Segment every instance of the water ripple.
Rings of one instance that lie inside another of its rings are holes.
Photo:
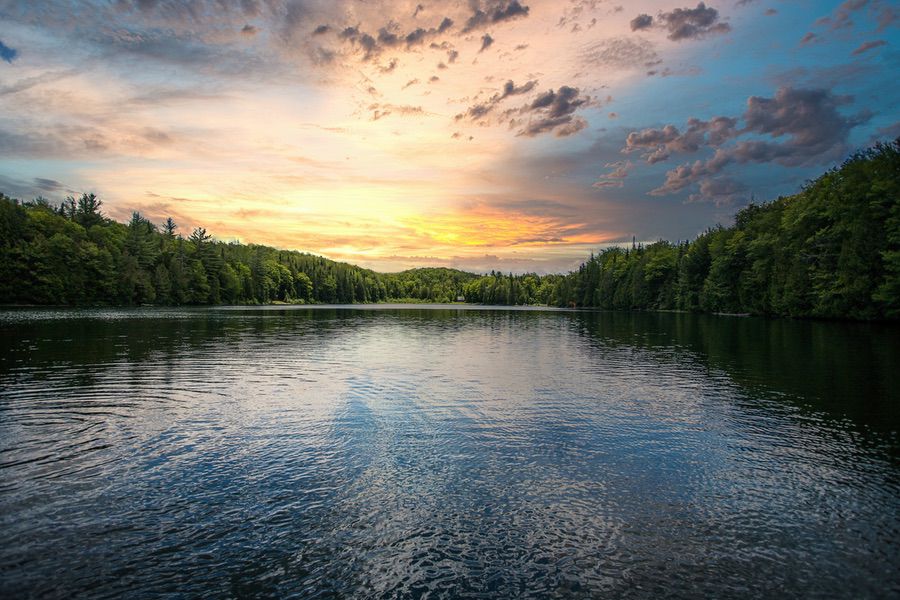
[[[528,597],[887,597],[900,593],[900,465],[897,459],[897,387],[890,366],[900,354],[896,332],[871,333],[865,350],[844,341],[842,325],[820,324],[815,333],[836,356],[818,357],[829,370],[853,353],[871,352],[867,374],[859,374],[859,361],[830,381],[850,381],[861,392],[854,396],[839,384],[824,387],[801,354],[810,335],[806,325],[781,322],[776,348],[763,339],[735,350],[727,341],[743,323],[682,315],[616,315],[547,311],[344,309],[13,311],[0,314],[0,590],[5,597],[369,597],[373,598]]]

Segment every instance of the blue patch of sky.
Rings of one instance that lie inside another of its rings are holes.
[[[807,2],[775,3],[777,15],[763,15],[769,3],[757,2],[731,20],[733,32],[702,42],[684,41],[659,69],[668,67],[677,73],[689,73],[694,66],[697,74],[677,74],[669,77],[649,76],[640,83],[617,91],[613,105],[602,110],[602,116],[613,110],[619,117],[600,135],[620,139],[623,146],[626,132],[671,124],[684,131],[688,117],[707,119],[716,116],[741,117],[749,96],[773,97],[779,86],[833,89],[834,94],[854,96],[854,102],[839,109],[847,117],[868,109],[872,113],[870,121],[854,129],[849,141],[852,147],[865,147],[877,129],[891,125],[899,120],[900,86],[884,85],[898,69],[898,34],[896,26],[876,33],[877,25],[864,10],[855,16],[853,30],[828,31],[827,26],[813,24],[819,18],[831,14],[841,2]],[[622,188],[604,188],[603,197],[634,201],[642,196],[647,202],[683,201],[695,190],[687,189],[670,197],[643,196],[663,182],[666,171],[678,165],[708,158],[714,152],[710,149],[691,154],[676,154],[656,166],[645,163],[638,153],[625,156],[609,151],[608,161],[631,159],[636,166]],[[796,192],[803,183],[821,173],[824,165],[785,167],[774,164],[733,164],[720,174],[743,182],[759,201]],[[887,44],[853,57],[853,53],[864,41],[885,40]],[[801,47],[800,41],[807,31],[819,31],[822,42]],[[585,184],[605,171],[599,168],[595,172],[579,174]]]
[[[0,58],[6,62],[11,64],[18,56],[19,52],[15,49],[8,46],[1,41],[0,42]]]

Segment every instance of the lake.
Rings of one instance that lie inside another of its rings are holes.
[[[836,323],[672,314],[388,305],[371,307],[269,307],[181,309],[0,310],[0,597],[320,597],[324,598],[587,597],[898,597],[900,589],[900,328],[883,324]]]

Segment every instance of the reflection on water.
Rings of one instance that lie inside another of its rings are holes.
[[[776,321],[683,315],[380,307],[376,309],[343,308],[60,311],[0,312],[0,594],[7,597],[88,595],[98,597],[179,595],[350,597],[491,597],[804,596],[883,597],[900,594],[900,330],[882,325]]]

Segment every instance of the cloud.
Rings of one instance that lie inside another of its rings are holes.
[[[708,7],[701,1],[694,9],[678,8],[670,12],[661,14],[659,20],[663,22],[668,32],[668,39],[675,41],[690,39],[697,39],[712,35],[724,33],[731,30],[730,25],[719,21],[718,11],[712,7]]]
[[[552,132],[555,130],[556,137],[566,137],[574,134],[582,130],[587,126],[587,122],[581,117],[564,116],[565,117],[547,117],[529,120],[521,130],[516,134],[519,136],[534,137],[543,133]]]
[[[877,129],[870,138],[869,145],[879,142],[891,141],[900,138],[900,120],[891,124]]]
[[[674,70],[669,67],[666,67],[661,70],[653,69],[647,71],[647,76],[658,76],[662,78],[678,76],[695,76],[702,72],[701,67],[694,66],[676,70]]]
[[[7,176],[0,174],[0,193],[4,193],[10,197],[22,200],[31,199],[45,192],[61,196],[70,191],[66,185],[53,179],[35,177],[29,181]]]
[[[206,74],[214,74],[261,77],[270,74],[277,68],[271,58],[257,53],[248,44],[210,43],[197,34],[170,28],[162,29],[135,24],[121,25],[112,25],[83,32],[83,37],[108,60],[127,64],[135,59],[143,61],[147,68],[154,65],[175,66]],[[236,30],[233,35],[242,38],[248,37]]]
[[[844,117],[838,110],[839,106],[850,104],[854,98],[847,96],[837,96],[825,89],[795,89],[788,86],[777,89],[774,98],[750,97],[747,102],[747,109],[743,116],[746,126],[745,131],[776,137],[789,136],[789,140],[780,146],[787,149],[787,153],[779,157],[783,165],[806,164],[807,160],[827,155],[826,161],[836,158],[845,152],[845,142],[852,128],[867,121],[869,116]]]
[[[408,33],[404,38],[407,47],[423,44],[427,36],[430,35],[430,31],[422,28],[418,28]]]
[[[732,160],[718,150],[713,158],[705,162],[699,160],[691,164],[681,165],[667,172],[665,181],[661,186],[652,190],[649,195],[661,196],[675,193],[695,183],[701,178],[708,177],[717,173]]]
[[[65,190],[65,185],[53,179],[41,178],[34,178],[33,181],[34,186],[44,191],[53,192],[61,191]]]
[[[838,107],[852,103],[852,97],[835,95],[828,90],[781,87],[772,98],[753,96],[747,99],[747,108],[742,117],[745,125],[741,130],[735,130],[735,120],[721,116],[704,123],[723,122],[716,136],[692,137],[690,124],[686,136],[681,136],[674,127],[668,126],[660,130],[648,130],[629,134],[624,151],[641,147],[651,147],[656,144],[657,149],[647,155],[649,163],[657,152],[664,154],[668,151],[697,151],[704,143],[709,147],[714,147],[731,138],[749,134],[770,139],[755,139],[743,140],[732,146],[717,148],[711,159],[682,165],[668,172],[664,184],[650,193],[660,195],[676,192],[702,179],[714,176],[731,163],[773,163],[787,167],[794,167],[821,164],[837,160],[848,151],[847,139],[853,128],[868,121],[870,115],[863,113],[850,117],[840,114]],[[667,146],[671,143],[680,145],[684,150]]]
[[[470,256],[458,255],[449,256],[396,254],[383,257],[376,262],[371,263],[371,267],[383,272],[395,272],[418,267],[432,267],[438,265],[476,273],[487,274],[492,271],[512,272],[517,274],[536,273],[540,274],[557,273],[576,268],[582,259],[568,256],[548,258],[535,258],[516,254],[512,256],[501,256],[497,254],[483,254]],[[333,258],[345,258],[357,264],[366,265],[367,263],[354,255],[343,257],[337,255]]]
[[[139,133],[140,137],[154,144],[161,145],[167,145],[173,142],[172,138],[168,133],[151,127],[146,127]]]
[[[900,20],[900,13],[894,8],[890,6],[884,6],[880,8],[877,18],[878,27],[876,31],[880,32],[896,23]]]
[[[509,2],[488,2],[483,5],[479,2],[475,3],[474,12],[467,20],[462,30],[462,33],[468,33],[481,28],[506,21],[527,17],[529,13],[529,7],[523,5],[517,0],[513,0]]]
[[[499,99],[501,100],[511,96],[525,94],[533,90],[537,84],[537,80],[531,80],[517,87],[512,80],[508,80],[503,87]]]
[[[222,16],[227,16],[241,18],[250,18],[259,16],[262,8],[260,0],[240,0],[226,4],[217,0],[195,0],[191,2],[173,2],[168,0],[118,0],[114,6],[115,10],[122,12],[140,13],[143,17],[167,22],[191,20],[196,22],[209,21]]]
[[[588,222],[595,232],[606,219],[643,240],[698,231],[712,207],[692,207],[679,217],[678,202],[626,203],[627,199],[662,184],[665,171],[698,158],[709,174],[696,176],[678,196],[720,202],[730,191],[720,180],[729,175],[742,181],[749,169],[771,184],[765,193],[786,191],[811,172],[796,170],[787,178],[780,168],[740,167],[740,157],[763,156],[768,147],[738,147],[743,140],[780,145],[792,137],[747,132],[713,145],[714,132],[696,124],[731,118],[734,133],[745,126],[732,89],[691,95],[686,85],[704,82],[645,80],[647,69],[666,75],[697,63],[677,48],[657,10],[693,9],[699,0],[669,0],[612,15],[614,2],[518,2],[532,6],[526,15],[510,16],[510,1],[398,2],[343,0],[258,0],[254,18],[244,16],[240,0],[160,0],[146,9],[128,0],[94,3],[96,14],[69,0],[30,3],[0,1],[12,28],[3,40],[24,52],[1,79],[0,93],[9,110],[2,126],[18,138],[0,135],[0,158],[63,157],[56,172],[15,173],[32,188],[34,174],[65,180],[74,167],[81,177],[102,182],[110,197],[129,198],[134,189],[184,195],[201,183],[218,204],[242,207],[302,197],[330,197],[322,212],[361,215],[353,224],[455,202],[466,194],[555,197],[575,211],[569,223]],[[865,40],[892,40],[891,34],[876,34],[874,15],[867,12],[867,34],[844,48],[844,63],[862,71],[836,88],[825,79],[813,85],[828,57],[801,51],[793,68],[808,70],[790,85],[851,90],[882,113],[874,127],[854,129],[849,139],[861,144],[876,127],[892,123],[886,97],[871,97],[866,90],[884,74],[884,60],[850,60],[849,53]],[[299,216],[260,226],[262,241],[293,237],[306,246],[309,225]],[[629,133],[643,133],[644,127],[625,128],[618,123],[643,125],[664,132],[665,142],[640,147],[633,138],[633,154],[619,155]],[[373,171],[392,179],[371,193],[359,193],[352,179]],[[702,60],[708,74],[727,73],[736,55],[712,53]],[[581,91],[568,107],[537,102],[549,92],[559,96],[567,86]],[[312,148],[334,168],[292,163],[300,149]],[[41,84],[28,78],[73,67],[77,72],[68,80]],[[785,41],[778,29],[761,53],[775,60]],[[477,8],[489,17],[486,24],[466,34],[460,33]],[[580,5],[584,12],[561,29],[553,27],[557,16]],[[628,19],[649,12],[651,28],[629,33]],[[512,241],[562,238],[552,230],[513,235]],[[571,105],[595,95],[598,100],[615,91],[620,104],[601,109],[599,102]],[[771,3],[758,1],[741,18],[758,19]],[[742,77],[742,85],[753,86],[758,77],[778,77],[778,69]],[[707,0],[725,18],[736,4]],[[446,161],[462,143],[471,161]],[[477,55],[485,33],[502,42]],[[771,98],[777,84],[749,91]],[[498,128],[469,141],[480,124]],[[29,59],[40,59],[41,70],[24,69]],[[576,142],[552,139],[581,131]],[[707,165],[718,149],[734,151]],[[786,31],[794,45],[805,30]],[[254,38],[241,33],[246,25],[259,29]],[[499,8],[507,21],[489,20]],[[616,121],[606,119],[611,109],[622,115]],[[651,154],[661,167],[645,167]],[[283,123],[298,123],[303,132],[284,127]],[[588,149],[595,142],[605,144],[602,152]],[[568,34],[576,20],[583,33]],[[418,2],[428,7],[412,18]],[[599,16],[597,27],[587,32],[589,22]],[[849,115],[856,109],[842,105],[838,110]],[[642,170],[660,175],[648,182]],[[881,49],[861,58],[880,58]],[[427,86],[435,73],[442,81]]]
[[[650,42],[646,40],[623,37],[619,37],[601,41],[588,47],[582,54],[582,60],[588,67],[606,67],[619,70],[626,70],[648,68],[661,63],[661,59]]]
[[[144,58],[190,68],[207,73],[271,74],[279,60],[274,54],[263,55],[244,41],[257,28],[256,19],[268,24],[280,35],[273,36],[273,43],[283,35],[287,40],[294,24],[307,16],[308,10],[291,11],[290,7],[297,3],[272,3],[253,0],[229,1],[210,0],[139,2],[126,0],[87,3],[58,0],[51,2],[6,2],[1,12],[6,22],[43,31],[50,43],[41,46],[42,59],[56,58],[58,49],[63,48],[73,58],[80,56],[82,69],[94,61],[84,61],[86,53],[99,60],[121,64]],[[155,65],[149,61],[141,66],[141,71],[152,70]]]
[[[538,81],[532,80],[518,86],[510,79],[504,84],[503,88],[486,101],[472,105],[466,111],[455,116],[455,120],[459,121],[465,119],[485,125],[492,123],[507,123],[510,128],[518,129],[517,136],[534,137],[543,133],[552,132],[558,137],[564,137],[576,133],[588,125],[583,118],[573,115],[580,108],[588,106],[592,103],[591,97],[582,95],[578,89],[570,86],[562,86],[556,90],[549,90],[536,96],[532,101],[516,108],[511,108],[496,114],[495,108],[507,98],[528,93],[535,89]]]
[[[688,202],[694,203],[705,202],[711,202],[718,206],[728,206],[745,202],[747,186],[742,183],[728,177],[721,177],[714,179],[707,178],[701,180],[699,184],[699,192],[688,196]]]
[[[367,33],[361,32],[358,26],[349,26],[338,32],[338,38],[342,40],[348,41],[359,47],[363,52],[363,60],[368,60],[382,51],[382,48],[373,36]]]
[[[660,129],[646,129],[628,134],[623,152],[628,153],[642,150],[646,151],[642,156],[648,163],[653,164],[668,159],[672,153],[690,153],[698,151],[701,147],[712,146],[719,146],[727,140],[737,135],[737,119],[719,116],[707,121],[694,118],[689,119],[687,128],[683,134],[674,125],[667,125]]]
[[[379,28],[376,35],[369,34],[360,29],[360,25],[354,25],[346,27],[337,34],[338,39],[349,42],[359,47],[363,52],[363,59],[367,60],[381,53],[386,49],[402,47],[408,49],[424,44],[427,40],[444,33],[452,27],[454,22],[450,17],[444,17],[437,27],[426,28],[418,27],[404,34],[397,22],[391,21],[386,25]],[[314,31],[314,35],[329,32],[329,26],[321,25]],[[437,45],[432,43],[432,47]]]
[[[876,40],[874,41],[869,41],[862,44],[851,53],[855,56],[862,54],[870,50],[878,47],[887,45],[887,42],[884,40]]]
[[[249,24],[245,24],[241,29],[241,34],[250,37],[254,36],[259,32],[258,28]]]
[[[597,181],[593,183],[593,187],[598,188],[605,188],[614,187],[619,188],[623,187],[625,177],[626,179],[634,166],[630,161],[615,161],[617,162],[606,163],[605,168],[613,169],[608,173],[601,175]]]
[[[17,50],[7,46],[0,40],[0,59],[1,59],[11,64],[13,60],[15,60],[19,54]]]
[[[534,89],[537,84],[536,80],[529,81],[524,84],[517,86],[512,80],[508,80],[500,91],[496,93],[487,101],[470,106],[465,113],[458,114],[455,118],[457,120],[467,118],[472,121],[478,121],[493,111],[494,108],[502,101],[511,96],[526,94]]]
[[[12,198],[21,200],[24,199],[29,199],[35,195],[35,188],[29,182],[6,176],[0,173],[0,193]]]
[[[156,88],[131,97],[125,101],[128,105],[137,106],[168,106],[190,102],[207,102],[222,101],[227,99],[228,95],[209,89],[196,89],[177,87],[179,88]]]
[[[373,111],[371,120],[375,121],[393,114],[400,116],[421,116],[426,114],[425,110],[420,106],[404,105],[388,104],[390,103],[380,104],[376,103],[369,105],[368,110]]]
[[[96,156],[105,152],[109,146],[109,142],[103,134],[91,128],[83,127],[56,127],[58,128],[22,133],[0,129],[0,156],[39,158],[72,158],[88,156]]]
[[[649,29],[655,25],[668,31],[668,40],[679,41],[694,39],[700,39],[712,35],[722,34],[731,30],[731,26],[727,23],[720,21],[718,11],[714,8],[706,6],[704,2],[699,2],[695,8],[677,8],[669,12],[660,12],[656,19],[647,14],[640,14],[630,21],[631,31],[637,31]]]
[[[853,13],[866,7],[870,0],[844,0],[835,10],[831,16],[823,17],[817,20],[815,24],[824,25],[829,25],[831,30],[853,27],[853,23],[852,19]]]
[[[74,75],[78,72],[72,68],[72,70],[60,71],[53,72],[53,71],[42,73],[42,74],[24,78],[9,85],[0,86],[0,96],[15,94],[43,84],[54,82]]]
[[[256,0],[242,0],[228,4],[212,1],[195,0],[191,2],[175,2],[160,0],[118,0],[116,8],[123,11],[128,10],[139,12],[148,17],[154,17],[173,20],[193,19],[198,21],[211,17],[211,11],[224,11],[245,17],[256,17],[260,11],[260,2]]]
[[[527,115],[527,121],[517,134],[520,136],[533,137],[542,133],[553,131],[557,137],[565,137],[578,132],[587,126],[587,122],[582,118],[574,115],[575,111],[583,106],[589,105],[591,98],[580,94],[579,89],[568,86],[562,86],[556,91],[550,90],[538,96],[528,105],[524,106],[517,111],[519,115]],[[519,120],[513,120],[510,124],[518,124]]]
[[[632,31],[644,30],[652,27],[653,23],[653,17],[647,14],[640,14],[630,21],[630,26]]]
[[[575,109],[587,100],[582,99],[578,99],[579,91],[575,88],[567,86],[562,86],[558,92],[550,90],[538,96],[529,106],[529,110],[534,111],[547,110],[549,117],[556,117],[568,115],[575,111]]]
[[[854,18],[866,9],[876,22],[877,26],[876,32],[880,32],[896,23],[900,17],[896,9],[890,3],[883,0],[844,0],[830,15],[819,18],[815,21],[814,25],[827,27],[830,32],[843,29],[852,29],[855,25]]]
[[[806,45],[818,39],[818,37],[815,33],[809,32],[803,36],[800,41],[800,45]]]
[[[479,50],[479,54],[487,49],[494,43],[494,39],[491,35],[486,33],[482,37],[482,44]]]
[[[592,184],[592,187],[600,189],[607,188],[621,188],[624,186],[624,182],[621,180],[607,180],[602,178]]]

